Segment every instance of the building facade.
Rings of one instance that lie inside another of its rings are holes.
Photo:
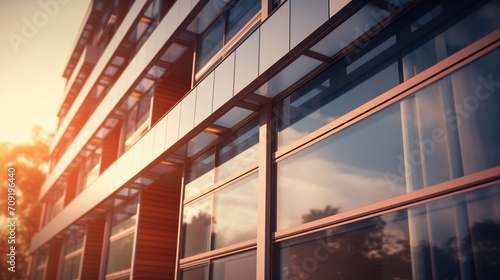
[[[378,279],[500,279],[500,28],[500,0],[290,0],[286,1],[256,0],[93,0],[90,6],[64,73],[67,83],[58,115],[59,123],[51,149],[51,169],[41,189],[40,200],[44,204],[39,230],[31,241],[31,279]]]

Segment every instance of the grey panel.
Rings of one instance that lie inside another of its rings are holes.
[[[302,0],[290,0],[291,17],[290,48],[294,47],[315,30],[329,18],[328,5],[328,0],[310,0],[306,1]]]
[[[163,153],[165,145],[165,140],[167,128],[167,116],[166,116],[158,122],[155,126],[154,128],[154,132],[153,153],[153,157],[155,157]]]
[[[190,131],[194,126],[194,120],[196,104],[196,91],[192,91],[182,100],[181,105],[181,113],[179,133],[179,138],[183,137],[186,133]]]
[[[289,10],[289,1],[287,1],[274,13],[271,16],[261,27],[260,53],[259,73],[261,74],[277,61],[289,51]]]
[[[225,103],[233,96],[234,74],[234,70],[235,54],[233,53],[227,58],[216,68],[215,72],[214,91],[213,104],[212,111],[216,111],[221,106]]]
[[[178,140],[179,134],[180,109],[180,104],[178,104],[168,113],[167,128],[167,132],[165,140],[165,149],[169,148],[172,145]]]
[[[212,113],[213,95],[214,73],[213,72],[205,78],[197,87],[196,109],[195,116],[195,126],[201,122],[205,119]]]
[[[235,66],[235,76],[234,93],[236,94],[246,86],[253,80],[258,77],[259,69],[259,50],[260,30],[258,29],[244,42],[239,47],[236,51]]]

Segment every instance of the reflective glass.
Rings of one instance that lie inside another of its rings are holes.
[[[212,209],[213,199],[211,195],[184,207],[183,230],[183,257],[187,257],[204,252],[209,251],[211,238]]]
[[[45,267],[43,268],[37,269],[35,273],[34,279],[37,280],[43,280],[44,278],[45,271]]]
[[[261,6],[261,0],[241,0],[236,2],[232,8],[228,12],[228,20],[227,27],[226,42],[232,39],[237,32],[241,30],[252,17],[260,10]]]
[[[183,257],[187,257],[201,253],[231,245],[256,238],[257,220],[258,188],[258,175],[255,173],[207,196],[199,200],[184,206],[183,231]]]
[[[212,148],[195,159],[188,165],[186,177],[185,193],[185,197],[189,198],[203,190],[208,187],[214,184],[215,174],[215,152],[213,148]]]
[[[500,134],[496,122],[500,117],[500,95],[494,93],[500,84],[494,80],[500,74],[496,62],[500,60],[500,51],[496,50],[411,95],[400,102],[392,105],[314,145],[295,154],[277,163],[278,203],[278,229],[290,227],[395,196],[500,165]],[[324,213],[319,216],[314,213]]]
[[[136,225],[137,211],[137,199],[134,200],[113,213],[111,235],[113,235],[121,232],[132,227]]]
[[[500,12],[500,1],[494,0],[475,11],[450,27],[446,25],[438,25],[436,31],[427,33],[433,34],[431,38],[425,38],[413,44],[407,51],[408,54],[403,57],[404,77],[407,80],[440,61],[448,57],[495,30],[500,28],[500,17],[497,16]],[[434,16],[430,21],[435,18],[439,18],[435,15],[441,10],[435,10],[442,6],[439,6],[429,13]]]
[[[256,280],[256,251],[250,251],[215,260],[213,262],[212,266],[211,279],[224,280],[231,280],[235,279],[242,280]]]
[[[131,267],[132,254],[133,254],[134,235],[133,232],[129,234],[116,240],[110,242],[109,247],[109,251],[107,261],[107,266],[106,273],[108,274],[121,271],[127,269]]]
[[[378,66],[367,73],[353,80],[353,78],[345,75],[345,68],[342,66],[334,65],[329,69],[318,76],[284,99],[278,106],[278,146],[283,147],[304,136],[347,113],[372,99],[390,89],[399,83],[398,63],[393,63]]]
[[[500,236],[498,232],[500,225],[500,186],[496,185],[464,194],[457,195],[407,209],[332,228],[279,243],[279,267],[276,271],[279,279],[364,279],[370,274],[370,279],[495,279],[496,275],[500,275]]]
[[[390,185],[383,175],[388,172],[397,172],[399,163],[398,156],[403,154],[402,134],[400,117],[401,113],[398,106],[391,106],[382,112],[343,130],[329,138],[294,155],[279,162],[277,167],[278,177],[278,230],[311,221],[320,218],[316,213],[322,213],[328,216],[351,209],[405,193],[406,189],[404,183]]]
[[[209,133],[205,132],[201,132],[187,143],[187,156],[190,157],[194,155],[194,154],[198,152],[209,144],[213,141],[218,138],[218,135],[216,134]]]
[[[144,123],[149,119],[151,107],[152,91],[149,91],[147,95],[142,98],[138,106],[138,110],[137,115],[138,113],[137,120],[136,129],[137,129]]]
[[[62,279],[64,280],[79,279],[80,266],[81,260],[81,254],[76,255],[76,256],[69,258],[64,261],[63,271],[63,275]]]
[[[83,235],[71,235],[73,236],[69,236],[66,242],[65,249],[65,254],[68,254],[77,250],[83,247],[83,243],[84,237]]]
[[[215,198],[214,212],[216,221],[214,225],[214,232],[213,236],[214,243],[213,248],[215,249],[234,244],[251,239],[256,238],[257,228],[258,177],[256,173],[231,185],[216,193]]]
[[[245,167],[257,161],[258,157],[258,147],[259,135],[258,118],[256,118],[231,135],[225,140],[221,144],[219,152],[219,164],[217,174],[217,180],[221,180],[231,175]]]
[[[203,266],[198,266],[193,268],[183,269],[181,272],[181,280],[208,280],[209,274],[209,269],[208,265],[201,265]]]
[[[225,25],[225,20],[223,16],[216,19],[215,21],[209,28],[201,37],[198,45],[197,54],[197,61],[196,66],[199,71],[223,46],[224,31]]]

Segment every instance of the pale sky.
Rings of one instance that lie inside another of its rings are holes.
[[[24,143],[31,141],[31,131],[33,126],[38,125],[48,132],[53,134],[57,126],[57,113],[62,100],[65,81],[62,77],[63,71],[69,58],[85,14],[91,0],[0,0],[0,142]]]

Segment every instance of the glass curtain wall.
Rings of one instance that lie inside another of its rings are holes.
[[[135,236],[138,204],[138,196],[129,202],[113,211],[113,215],[111,219],[111,225],[106,266],[106,279],[129,279],[134,248],[135,241],[134,243]]]
[[[500,49],[485,51],[473,61],[415,90],[408,96],[387,105],[372,101],[398,85],[421,79],[424,72],[429,76],[433,66],[454,55],[458,62],[468,57],[455,55],[471,45],[480,46],[484,37],[498,31],[500,20],[495,14],[500,11],[500,1],[424,1],[402,18],[373,37],[371,41],[339,61],[276,103],[276,215],[275,225],[278,238],[272,245],[279,260],[273,274],[276,279],[366,279],[367,274],[372,279],[496,279],[500,272],[498,224],[500,220],[499,185],[495,182],[486,187],[476,187],[412,206],[392,206],[399,209],[318,229],[318,219],[328,224],[327,218],[410,193],[419,191],[469,175],[487,172],[500,166],[500,132],[495,122],[499,117],[500,97],[497,93],[498,86]],[[318,135],[319,140],[311,139],[311,133],[328,124],[332,127],[328,137]],[[382,108],[358,121],[353,118],[363,113],[359,107]]]
[[[187,165],[186,173],[184,215],[182,223],[181,268],[180,279],[236,279],[255,279],[255,273],[256,263],[255,250],[251,250],[255,243],[257,232],[258,172],[252,168],[247,175],[243,172],[258,161],[258,119],[254,119],[232,133],[194,159]],[[235,246],[241,246],[247,249],[243,252],[221,257],[219,252]],[[190,265],[191,261],[195,266]]]
[[[84,235],[81,233],[76,233],[67,237],[64,248],[64,255],[62,275],[61,279],[68,280],[79,279],[80,275],[80,270],[83,253]]]
[[[473,184],[457,188],[454,179],[469,179],[478,174],[485,174],[500,166],[500,134],[495,121],[500,118],[498,89],[500,49],[485,45],[484,40],[500,28],[500,1],[421,1],[395,22],[378,31],[367,44],[352,48],[351,53],[339,53],[331,66],[285,96],[278,96],[274,102],[273,163],[272,223],[272,279],[366,279],[368,274],[371,279],[495,279],[500,273],[498,225],[500,221],[500,187],[497,177],[477,179]],[[192,159],[186,166],[185,173],[179,279],[256,279],[256,263],[270,260],[256,260],[257,219],[258,175],[258,123],[255,119]],[[385,202],[391,204],[374,212],[351,214]],[[448,190],[444,193],[433,193],[437,185]],[[394,202],[411,196],[419,197],[411,201]],[[222,34],[222,25],[209,27]],[[385,3],[378,0],[378,10]],[[418,1],[399,1],[411,4]],[[370,9],[369,3],[363,13]]]

